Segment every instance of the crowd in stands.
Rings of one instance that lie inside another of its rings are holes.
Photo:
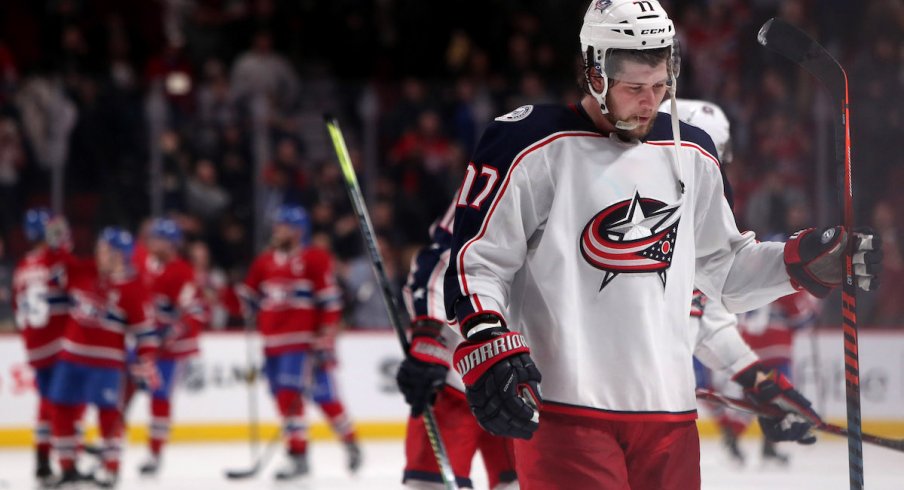
[[[391,278],[400,289],[413,252],[427,240],[427,227],[449,204],[480,134],[493,118],[524,104],[576,102],[580,99],[577,32],[587,0],[464,1],[439,4],[413,0],[338,1],[222,0],[116,2],[107,0],[43,0],[0,4],[0,322],[10,323],[9,270],[26,248],[20,221],[26,207],[50,204],[52,170],[61,168],[65,177],[63,211],[72,224],[76,252],[87,253],[100,226],[115,224],[138,230],[158,198],[163,213],[177,219],[190,239],[187,252],[223,305],[215,328],[238,325],[227,291],[266,240],[268,215],[283,202],[303,204],[311,212],[316,240],[337,255],[351,326],[377,328],[389,325],[321,119],[323,111],[336,112],[347,131]],[[886,246],[882,288],[861,300],[861,324],[885,327],[904,326],[904,195],[895,187],[904,181],[904,154],[894,146],[904,126],[904,3],[897,0],[854,2],[839,0],[701,0],[662,2],[677,23],[683,56],[678,96],[720,103],[732,122],[732,163],[726,169],[734,188],[739,226],[763,237],[783,236],[822,218],[835,223],[840,215],[831,121],[836,114],[808,74],[756,44],[756,31],[769,17],[780,16],[812,33],[849,69],[857,222],[878,229]],[[160,160],[161,175],[152,173],[154,157]],[[822,322],[836,325],[838,320],[827,313]]]

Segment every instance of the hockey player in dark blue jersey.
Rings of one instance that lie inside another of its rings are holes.
[[[447,448],[450,463],[459,488],[473,488],[470,476],[471,464],[476,452],[480,451],[491,490],[518,489],[513,460],[512,439],[495,436],[481,429],[471,414],[464,393],[464,386],[458,373],[450,369],[451,349],[463,340],[454,329],[446,325],[443,301],[443,277],[449,260],[455,204],[430,227],[431,242],[420,250],[413,259],[408,279],[403,292],[406,307],[412,320],[410,349],[397,374],[397,384],[411,408],[411,417],[408,421],[405,444],[406,462],[403,478],[406,487],[419,489],[442,488],[442,480],[424,424],[420,415],[428,404],[432,404],[441,436],[450,443]]]

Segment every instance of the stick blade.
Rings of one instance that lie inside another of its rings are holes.
[[[246,479],[252,477],[256,475],[259,469],[257,466],[251,468],[242,470],[231,469],[225,471],[225,478],[233,480]]]
[[[787,58],[807,70],[821,82],[829,90],[834,101],[841,102],[846,97],[846,76],[842,67],[828,52],[824,47],[798,28],[780,19],[772,18],[762,25],[756,38],[760,44]]]

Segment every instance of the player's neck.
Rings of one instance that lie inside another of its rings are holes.
[[[609,134],[616,131],[616,129],[606,117],[602,113],[598,102],[593,96],[585,95],[581,101],[581,105],[585,112],[599,131]]]

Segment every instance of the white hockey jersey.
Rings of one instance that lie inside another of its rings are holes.
[[[736,315],[727,311],[721,303],[711,301],[698,290],[694,292],[689,323],[692,334],[696,336],[696,346],[693,354],[707,367],[714,371],[724,371],[731,377],[760,359],[743,339],[738,328],[738,320]]]
[[[645,141],[626,142],[598,131],[580,106],[526,106],[498,119],[486,131],[469,166],[457,202],[450,263],[445,278],[446,314],[464,324],[471,316],[492,311],[505,319],[509,328],[524,334],[543,377],[541,388],[545,410],[617,420],[681,421],[696,418],[692,356],[696,340],[688,321],[694,283],[711,298],[738,312],[748,310],[794,291],[784,268],[781,243],[757,243],[752,233],[740,234],[725,198],[713,141],[701,129],[682,123],[681,174],[685,189],[683,196],[676,181],[670,116],[660,113]]]
[[[696,334],[697,342],[694,354],[704,365],[713,370],[726,372],[732,376],[759,359],[743,339],[737,328],[738,321],[736,316],[730,313],[718,302],[709,301],[699,290],[695,290],[691,310],[690,326]],[[704,130],[711,138],[717,151],[716,155],[723,164],[731,160],[730,125],[727,117],[719,106],[710,102],[701,100],[677,99],[677,109],[679,120]],[[732,205],[732,194],[729,182],[725,177],[724,168],[722,172],[722,180],[727,201]],[[671,113],[671,101],[667,98],[658,109],[662,112]]]

